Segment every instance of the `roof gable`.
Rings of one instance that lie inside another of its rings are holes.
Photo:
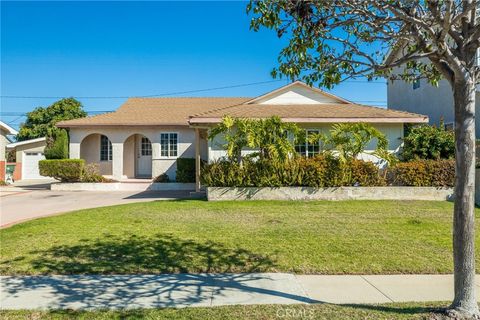
[[[6,131],[7,134],[14,135],[18,134],[18,131],[13,128],[4,122],[2,121],[0,121],[0,127],[1,129]]]
[[[311,87],[304,83],[299,81],[296,81],[290,84],[251,100],[244,104],[258,104],[281,105],[293,105],[316,104],[347,103],[349,103],[349,101],[326,92],[317,88]]]

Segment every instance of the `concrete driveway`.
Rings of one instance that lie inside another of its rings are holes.
[[[36,183],[24,183],[11,187],[0,187],[0,227],[6,227],[21,222],[38,218],[76,210],[130,203],[137,202],[142,202],[185,198],[189,197],[189,191],[147,191],[143,192],[133,191],[92,192],[88,191],[52,191],[48,190],[50,182],[38,182]]]

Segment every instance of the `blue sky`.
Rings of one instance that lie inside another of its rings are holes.
[[[245,11],[246,2],[37,2],[5,2],[1,1],[1,96],[53,97],[115,97],[152,95],[270,81],[270,72],[277,62],[277,54],[283,45],[272,31],[266,30],[256,33],[249,30],[249,18]],[[384,83],[368,83],[363,79],[338,85],[332,92],[351,100],[374,105],[386,105],[386,87]],[[1,119],[16,127],[25,119],[22,114],[38,106],[46,106],[58,99],[52,98],[11,98],[1,97]],[[184,94],[180,96],[256,96],[286,84],[285,80],[249,86]],[[115,110],[125,98],[94,99],[89,98],[79,98],[88,112]]]

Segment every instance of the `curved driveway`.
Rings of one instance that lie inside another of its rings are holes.
[[[143,192],[135,191],[122,191],[102,192],[80,191],[51,191],[47,189],[48,185],[40,186],[18,187],[0,187],[0,227],[7,227],[17,223],[38,218],[76,210],[138,202],[186,198],[190,195],[188,191],[147,191]]]

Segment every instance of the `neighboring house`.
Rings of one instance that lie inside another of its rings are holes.
[[[38,138],[11,143],[6,146],[8,151],[12,151],[16,153],[16,159],[14,176],[14,180],[46,179],[42,175],[41,177],[39,170],[38,161],[45,159],[44,152],[46,145],[46,137]]]
[[[427,115],[430,120],[430,124],[438,126],[441,120],[443,119],[445,126],[453,129],[454,125],[454,112],[453,91],[448,81],[444,79],[440,81],[438,87],[433,86],[425,79],[421,79],[411,83],[401,80],[387,80],[387,104],[389,109],[401,110],[409,112],[419,113]],[[480,85],[478,85],[476,95],[476,110],[480,110]],[[476,136],[480,139],[480,116],[476,118]],[[399,51],[392,51],[387,59],[391,59],[400,54]],[[395,68],[394,73],[401,73],[402,68]]]
[[[166,172],[171,179],[175,179],[176,159],[180,157],[196,158],[199,165],[199,160],[211,161],[225,156],[220,137],[212,141],[207,138],[209,128],[220,123],[225,115],[246,118],[264,118],[276,115],[281,117],[284,121],[293,122],[306,129],[310,133],[329,130],[332,124],[348,122],[364,122],[371,123],[386,135],[389,141],[389,150],[396,152],[402,143],[404,123],[428,123],[428,117],[422,115],[355,104],[298,81],[256,98],[130,98],[115,112],[90,117],[58,122],[57,127],[69,128],[70,142],[70,158],[83,158],[88,163],[98,163],[101,174],[111,176],[115,179],[155,177]],[[320,145],[307,145],[296,146],[297,151],[306,156],[312,156],[320,152]]]
[[[14,135],[18,134],[17,130],[16,130],[7,124],[2,121],[0,121],[0,181],[5,181],[5,177],[6,163],[7,162],[6,155],[6,147],[11,141],[6,137],[10,135]]]

